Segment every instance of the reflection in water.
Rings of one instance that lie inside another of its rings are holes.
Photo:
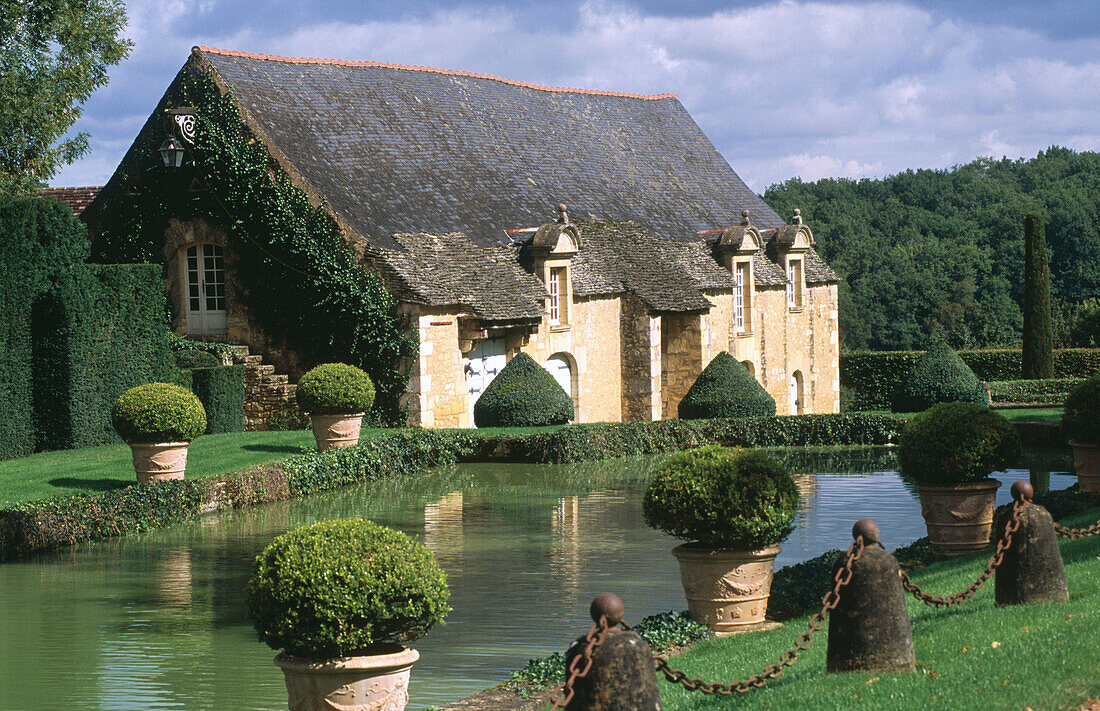
[[[447,623],[414,644],[422,656],[413,673],[410,710],[439,705],[500,682],[528,659],[561,650],[589,625],[587,607],[595,593],[614,591],[626,601],[629,622],[657,612],[685,607],[676,564],[669,551],[678,542],[643,525],[641,506],[643,490],[661,456],[565,466],[497,464],[450,467],[299,500],[229,512],[149,534],[80,546],[30,561],[0,565],[0,708],[27,711],[60,709],[270,711],[286,709],[285,685],[271,660],[275,653],[257,641],[243,608],[242,591],[257,553],[281,532],[319,520],[360,515],[419,537],[437,556],[449,576],[452,611]],[[776,564],[787,565],[848,544],[853,520],[870,514],[880,523],[886,544],[893,549],[925,534],[915,496],[895,473],[889,449],[776,451],[795,470],[803,501],[794,530]],[[1075,479],[1052,473],[1049,486],[1062,489]],[[1023,471],[1003,475],[1004,482],[1023,477]],[[999,503],[1009,500],[1007,485],[998,494]]]

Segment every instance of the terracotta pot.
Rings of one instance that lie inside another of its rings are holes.
[[[130,443],[134,468],[139,482],[146,483],[161,481],[183,479],[185,475],[186,460],[189,442],[168,442],[164,443]]]
[[[958,555],[987,548],[990,542],[995,506],[995,494],[1001,483],[993,479],[982,480],[952,485],[936,485],[917,483],[917,489],[921,502],[922,512],[931,544],[947,555]]]
[[[417,651],[398,644],[380,646],[379,654],[319,660],[280,654],[275,659],[275,664],[283,670],[288,693],[289,711],[331,711],[335,709],[353,711],[368,709],[382,711],[402,711],[408,702],[408,684],[412,665],[420,657]]]
[[[719,636],[735,633],[764,622],[774,567],[774,559],[782,549],[775,545],[754,551],[740,549],[706,548],[691,544],[676,546],[672,552],[679,562],[682,584],[684,588],[691,617],[698,622],[706,625]]]
[[[1079,491],[1083,492],[1100,493],[1100,445],[1090,444],[1070,439],[1069,444],[1073,450],[1074,456],[1074,469],[1078,479]]]
[[[350,447],[357,445],[359,440],[363,412],[350,414],[317,415],[311,414],[310,417],[319,452],[334,448]]]

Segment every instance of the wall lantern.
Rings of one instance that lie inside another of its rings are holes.
[[[170,169],[181,168],[187,147],[194,147],[196,121],[194,109],[188,107],[166,109],[167,138],[159,149],[165,167]],[[177,132],[180,140],[177,140]]]

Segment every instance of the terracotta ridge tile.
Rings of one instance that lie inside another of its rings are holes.
[[[221,55],[251,59],[300,64],[320,64],[341,66],[395,69],[497,81],[506,84],[540,91],[592,95],[611,96],[644,100],[658,100],[670,98],[679,98],[673,93],[667,93],[648,95],[624,92],[538,85],[488,74],[416,65],[406,65],[374,61],[347,60],[324,58],[290,57],[275,55],[254,53],[203,46],[196,46],[191,50]]]

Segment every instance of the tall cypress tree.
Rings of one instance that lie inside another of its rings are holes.
[[[1030,213],[1025,216],[1025,283],[1023,317],[1023,379],[1053,378],[1053,335],[1052,331],[1048,260],[1042,221],[1038,214]]]

